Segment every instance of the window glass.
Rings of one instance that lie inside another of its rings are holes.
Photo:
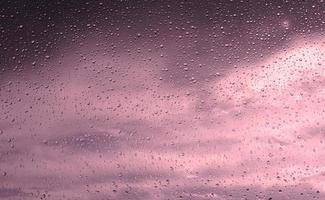
[[[0,199],[11,200],[45,199],[50,200],[161,200],[189,199],[244,200],[298,200],[325,199],[325,156],[325,55],[325,4],[323,0],[111,0],[104,1],[66,0],[1,0],[0,5]]]

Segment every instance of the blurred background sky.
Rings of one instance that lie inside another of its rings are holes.
[[[325,45],[324,31],[325,23],[325,6],[323,0],[307,1],[259,1],[255,0],[201,1],[142,0],[98,1],[52,1],[2,0],[0,7],[0,199],[99,199],[112,200],[159,199],[276,200],[325,199],[325,157],[324,139],[325,95]]]

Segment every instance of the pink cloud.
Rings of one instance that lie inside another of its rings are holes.
[[[87,199],[102,195],[114,199],[122,198],[133,192],[148,199],[164,199],[181,190],[184,197],[200,198],[211,197],[218,199],[229,199],[220,185],[234,191],[234,200],[241,190],[248,187],[273,194],[272,187],[286,188],[311,186],[323,192],[325,187],[321,177],[324,172],[322,134],[309,133],[324,126],[324,91],[322,87],[324,80],[324,43],[322,37],[314,36],[310,39],[297,38],[290,48],[255,63],[248,67],[240,67],[226,73],[212,81],[202,82],[199,86],[185,85],[181,87],[173,87],[162,79],[161,70],[168,62],[168,57],[161,58],[159,54],[150,54],[152,61],[144,61],[121,53],[116,60],[108,62],[106,55],[101,56],[97,55],[85,60],[79,55],[71,53],[64,58],[54,58],[47,64],[57,66],[53,77],[45,71],[41,77],[34,82],[32,74],[24,74],[24,79],[7,82],[0,97],[2,102],[11,101],[2,106],[3,130],[1,154],[1,169],[6,175],[1,178],[0,186],[7,188],[21,188],[27,198],[32,199],[36,194],[32,191],[47,191],[52,198],[66,197]],[[7,196],[19,190],[2,191]]]

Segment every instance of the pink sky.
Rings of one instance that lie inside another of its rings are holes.
[[[168,66],[173,55],[171,50],[161,57],[164,50],[145,51],[139,56],[132,47],[129,52],[119,53],[112,59],[95,46],[96,41],[89,41],[86,46],[77,46],[62,57],[58,55],[44,62],[48,70],[22,73],[19,77],[13,76],[1,81],[1,104],[0,141],[0,197],[7,199],[34,199],[43,195],[50,199],[178,199],[215,199],[219,200],[268,199],[324,199],[325,185],[325,149],[324,143],[325,91],[322,87],[325,83],[325,38],[316,34],[304,38],[296,36],[284,49],[251,62],[243,61],[234,69],[222,71],[209,80],[190,81],[186,84],[178,85],[168,81]],[[182,70],[188,70],[186,62]],[[206,65],[215,66],[212,61]]]

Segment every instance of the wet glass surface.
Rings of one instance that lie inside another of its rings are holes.
[[[55,0],[51,1],[3,0],[0,4],[0,199],[17,200],[24,199],[138,200],[210,199],[223,200],[298,200],[325,199],[325,136],[325,35],[325,2],[321,0],[304,1],[300,0],[197,0],[181,1],[163,0],[77,1]]]

